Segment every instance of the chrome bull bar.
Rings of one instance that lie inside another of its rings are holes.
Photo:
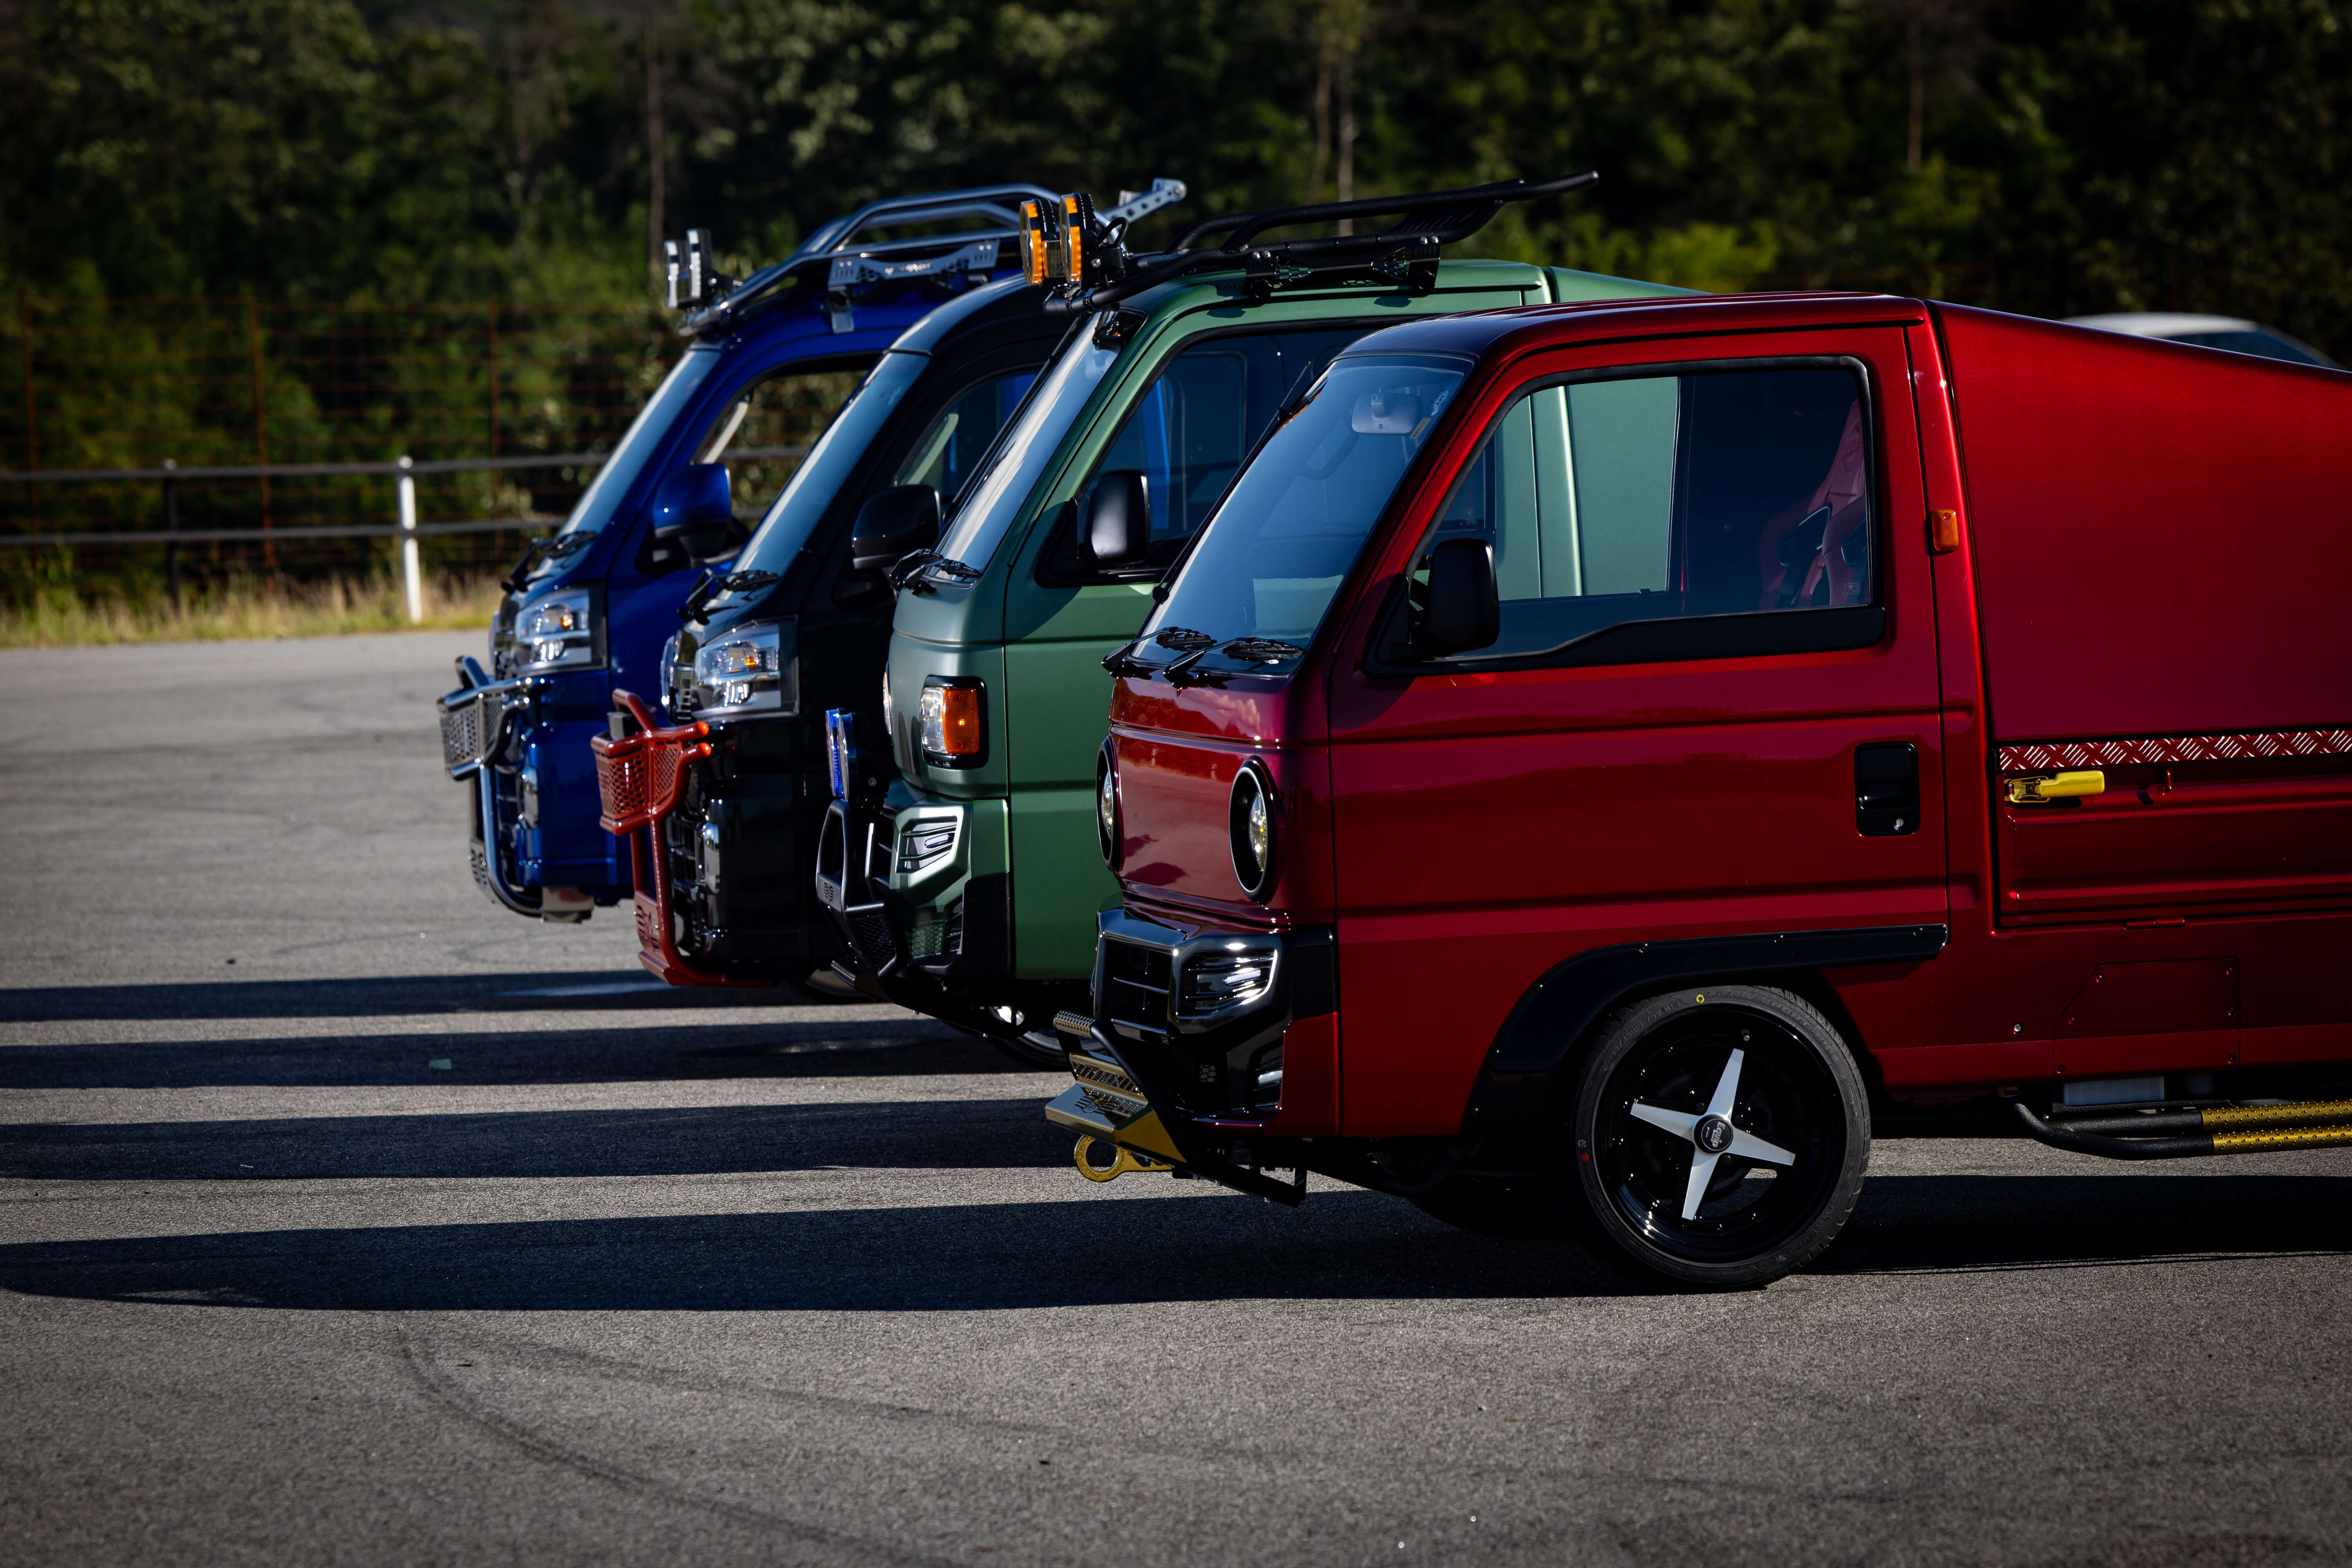
[[[493,681],[475,658],[464,656],[456,662],[461,687],[437,700],[445,767],[452,779],[474,784],[468,860],[475,881],[491,900],[513,913],[538,919],[549,918],[541,889],[518,887],[508,872],[503,847],[510,839],[501,816],[496,763],[505,753],[541,683],[531,677]],[[557,917],[570,921],[585,918],[584,913]]]

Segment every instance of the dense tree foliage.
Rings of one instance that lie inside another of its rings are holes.
[[[2352,35],[2341,0],[45,0],[0,7],[0,281],[41,294],[205,294],[322,300],[642,299],[651,231],[704,225],[744,262],[772,255],[824,217],[876,195],[1013,176],[1108,192],[1166,174],[1190,182],[1201,210],[1598,166],[1600,192],[1509,216],[1478,247],[1715,287],[1874,282],[2046,313],[2135,307],[2216,309],[2261,316],[2339,353],[2352,349],[2346,163],[2352,151]]]

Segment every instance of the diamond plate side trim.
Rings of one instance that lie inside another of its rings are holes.
[[[2352,754],[2352,727],[2089,741],[2040,742],[1998,747],[1996,754],[1998,771],[2003,773],[2105,766]]]

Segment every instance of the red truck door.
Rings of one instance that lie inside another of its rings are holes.
[[[1948,910],[1937,653],[1917,435],[1902,321],[1544,351],[1479,403],[1475,452],[1449,488],[1425,489],[1351,620],[1332,679],[1332,763],[1346,1131],[1396,1135],[1455,1131],[1482,1058],[1512,1008],[1555,963],[1592,948],[1683,938],[1945,923]],[[1418,570],[1438,541],[1468,535],[1492,543],[1504,610],[1496,645],[1449,659],[1418,661],[1399,638],[1394,573]],[[1918,308],[1881,301],[1844,304],[1864,316]]]

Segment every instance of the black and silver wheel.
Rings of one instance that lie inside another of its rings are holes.
[[[1688,1284],[1721,1288],[1759,1286],[1803,1266],[1830,1244],[1850,1214],[1867,1168],[1869,1132],[1865,1091],[1847,1045],[1820,1011],[1792,994],[1762,986],[1729,985],[1681,990],[1625,1008],[1609,1018],[1580,1062],[1555,1184],[1555,1194],[1581,1234],[1622,1253],[1643,1268]]]

